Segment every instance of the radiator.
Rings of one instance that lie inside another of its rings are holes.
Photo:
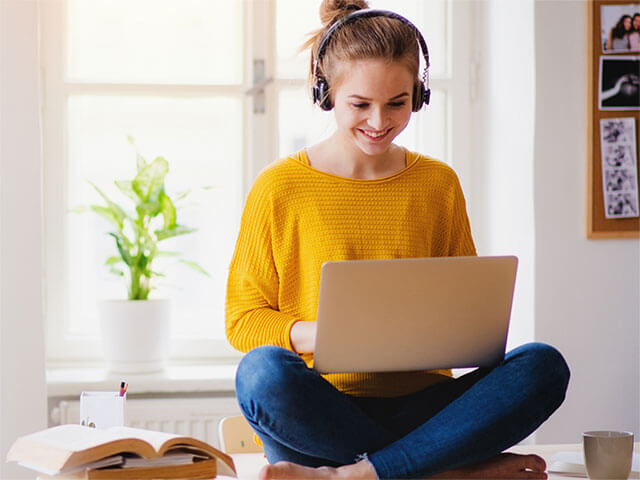
[[[127,426],[192,436],[211,444],[219,448],[218,433],[218,425],[221,419],[227,416],[239,415],[240,411],[235,397],[201,397],[197,398],[128,399],[126,399],[125,422]],[[61,401],[51,411],[51,424],[79,423],[79,401]]]

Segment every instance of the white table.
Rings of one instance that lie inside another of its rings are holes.
[[[555,445],[521,445],[513,447],[507,451],[511,452],[523,454],[533,453],[538,455],[544,459],[547,463],[548,468],[551,466],[554,455],[560,452],[582,452],[582,444],[557,444]],[[253,454],[244,453],[232,455],[235,463],[239,478],[243,480],[250,480],[258,478],[258,473],[263,466],[267,463],[263,454]],[[548,474],[549,479],[575,479],[575,476],[568,476],[552,473]],[[634,444],[634,452],[640,452],[640,443]],[[633,472],[630,478],[635,478],[640,479],[640,475]],[[227,477],[218,477],[221,478],[229,478]]]

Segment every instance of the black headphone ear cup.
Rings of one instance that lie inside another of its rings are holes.
[[[430,90],[425,89],[424,82],[420,81],[415,83],[413,92],[412,101],[412,111],[415,112],[419,111],[424,105],[428,105],[430,97]]]
[[[327,111],[331,110],[333,106],[329,97],[329,87],[327,81],[322,77],[318,77],[315,84],[313,88],[313,97],[314,103],[318,103],[321,109]]]
[[[333,105],[329,96],[329,85],[325,79],[321,77],[318,80],[318,100],[321,110],[328,111],[332,109]]]

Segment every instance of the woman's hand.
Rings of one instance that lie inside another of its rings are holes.
[[[312,353],[315,347],[316,329],[316,321],[299,321],[294,323],[290,332],[290,337],[291,343],[295,351],[300,354],[305,353]]]

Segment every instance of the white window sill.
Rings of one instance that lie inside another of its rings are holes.
[[[218,364],[214,365],[171,365],[163,372],[148,374],[113,374],[103,367],[87,367],[47,368],[46,375],[48,397],[79,397],[82,391],[114,391],[118,389],[121,381],[128,382],[128,395],[149,394],[198,393],[231,393],[235,391],[234,381],[237,364]]]

